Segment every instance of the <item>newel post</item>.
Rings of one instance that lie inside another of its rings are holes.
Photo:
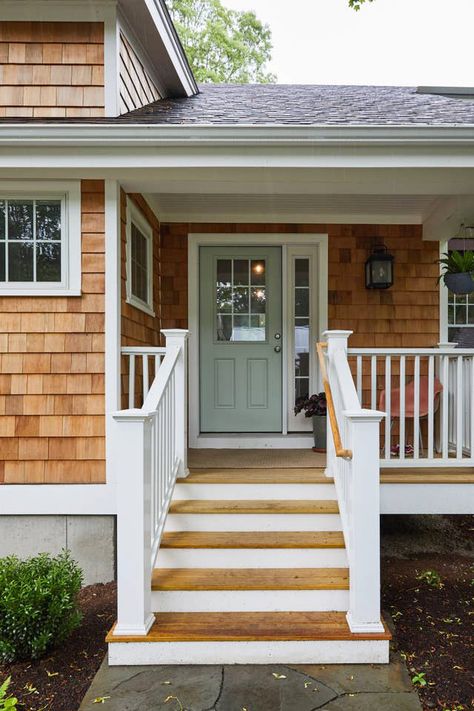
[[[151,418],[139,411],[131,409],[114,413],[113,462],[117,478],[117,578],[118,600],[117,624],[114,630],[115,635],[146,635],[155,620],[151,610],[151,453]]]
[[[344,415],[348,420],[353,454],[349,481],[351,508],[351,526],[348,549],[350,568],[350,580],[349,609],[347,615],[348,624],[352,632],[369,633],[383,632],[384,628],[381,621],[380,600],[380,479],[379,434],[380,423],[385,413],[374,410],[359,410],[354,412],[345,411]]]
[[[335,351],[342,350],[347,354],[348,339],[353,332],[348,330],[328,330],[323,332],[322,336],[326,339],[327,345],[327,365],[328,377],[331,384],[332,378],[332,361]],[[332,478],[335,474],[336,460],[335,448],[331,428],[328,420],[326,431],[326,466],[325,475]]]
[[[188,366],[187,349],[187,343],[189,335],[189,331],[185,329],[162,329],[161,333],[166,337],[166,348],[174,346],[179,347],[180,352],[176,367],[175,396],[175,422],[174,427],[175,431],[176,453],[180,463],[177,476],[184,479],[189,473],[187,462],[188,432],[188,414],[187,409],[188,377],[187,370]]]

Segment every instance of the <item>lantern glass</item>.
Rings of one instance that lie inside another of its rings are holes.
[[[380,248],[376,248],[371,256],[366,260],[366,288],[373,289],[385,289],[393,286],[393,256]]]

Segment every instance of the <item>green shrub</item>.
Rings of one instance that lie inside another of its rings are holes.
[[[77,605],[77,595],[82,585],[82,572],[66,550],[56,557],[45,554],[41,554],[23,561],[14,556],[0,559],[0,662],[10,662],[16,660],[36,659],[46,652],[49,648],[61,642],[80,624],[81,614]]]

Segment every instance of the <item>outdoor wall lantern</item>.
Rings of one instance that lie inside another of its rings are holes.
[[[393,267],[394,257],[387,250],[385,245],[381,244],[374,247],[372,253],[365,262],[365,278],[366,288],[371,289],[385,289],[390,288],[393,284]]]

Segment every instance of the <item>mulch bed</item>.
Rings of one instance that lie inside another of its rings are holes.
[[[44,658],[34,662],[0,665],[0,682],[11,675],[12,681],[9,692],[19,699],[18,711],[76,711],[103,659],[106,651],[105,637],[116,617],[116,583],[89,585],[80,592],[80,606],[84,616],[81,626],[58,648],[50,651]]]
[[[466,537],[466,548],[462,554],[433,552],[420,553],[404,558],[385,557],[382,561],[382,595],[383,607],[392,617],[394,629],[394,644],[404,658],[411,677],[418,691],[424,711],[439,710],[457,711],[474,709],[474,673],[473,598],[474,594],[473,573],[473,559],[469,553],[470,543],[473,539],[474,523],[472,517],[451,517],[450,525],[456,526],[458,535]],[[438,574],[441,585],[437,582],[437,576],[428,576],[429,581],[417,578],[428,570]]]

